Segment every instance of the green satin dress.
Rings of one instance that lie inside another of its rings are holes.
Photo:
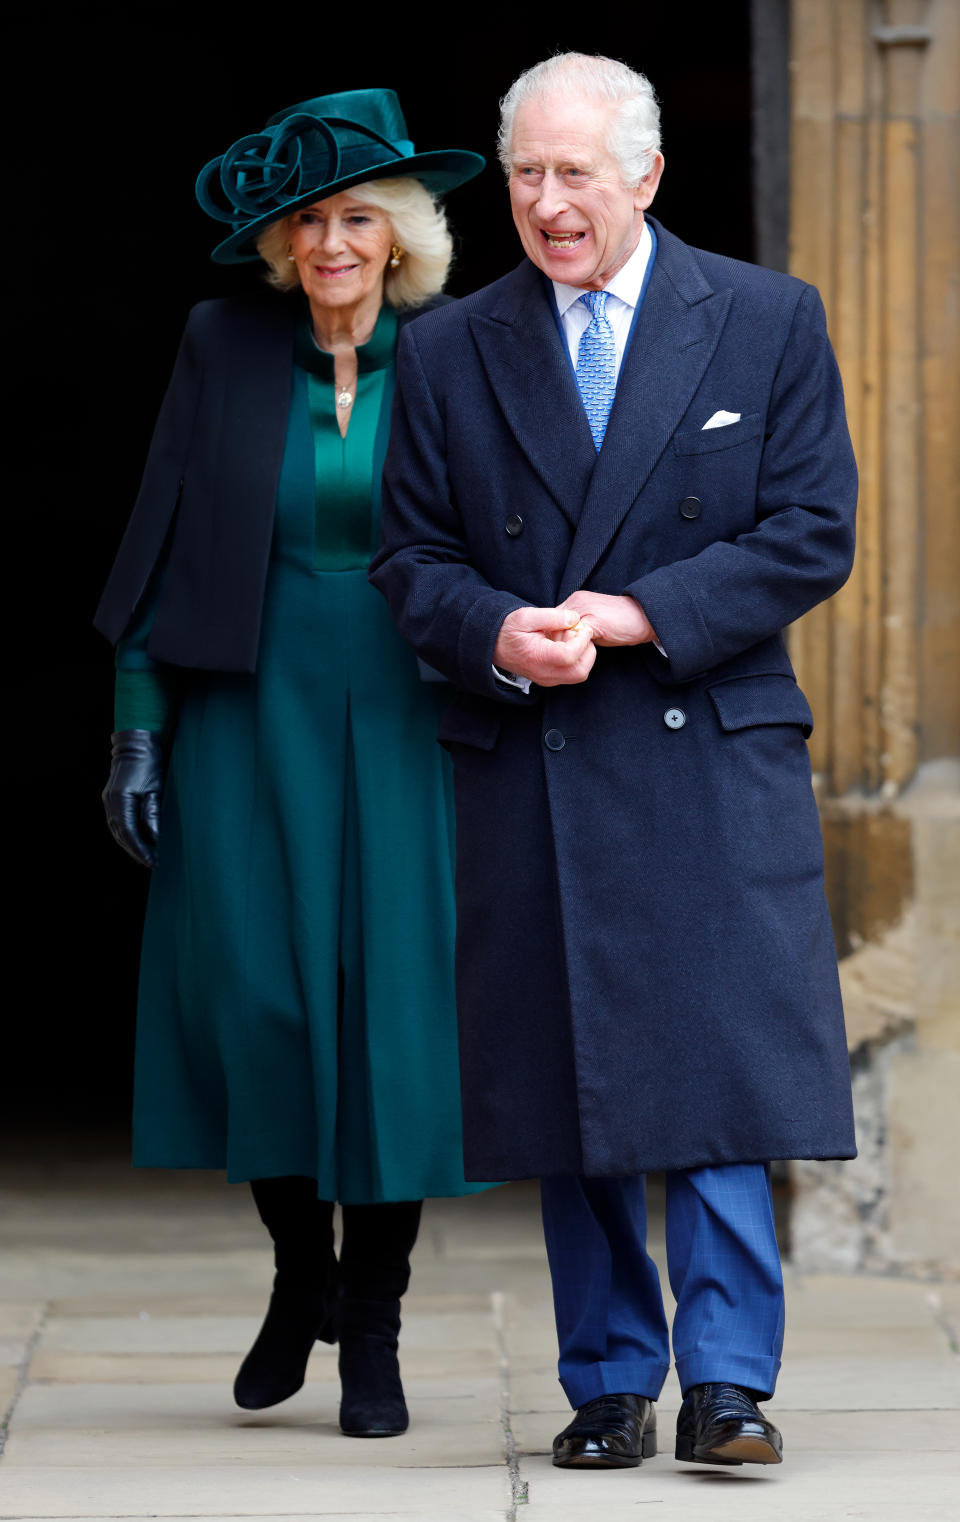
[[[153,874],[142,952],[136,1055],[134,1161],[141,1166],[223,1168],[232,1180],[295,1174],[315,1177],[320,1198],[370,1203],[474,1192],[463,1179],[458,1059],[453,979],[453,818],[449,762],[434,738],[447,686],[424,681],[365,572],[376,536],[379,477],[393,389],[397,317],[384,306],[369,344],[358,349],[358,386],[346,440],[337,427],[332,356],[318,350],[305,323],[298,332],[290,409],[256,676],[178,673],[176,726],[162,806],[159,860]],[[119,647],[117,726],[158,727],[151,706],[171,673],[146,657],[149,609]]]

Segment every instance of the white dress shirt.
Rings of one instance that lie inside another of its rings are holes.
[[[618,378],[631,326],[652,251],[652,237],[645,222],[638,245],[625,264],[611,279],[606,287],[607,297],[605,313],[613,330],[616,348],[616,373]],[[576,367],[580,340],[591,319],[589,308],[580,301],[584,289],[552,281],[553,289],[572,365]]]
[[[625,264],[611,279],[605,288],[608,298],[604,308],[613,331],[616,349],[616,373],[618,377],[652,250],[652,236],[645,222],[638,245]],[[584,293],[582,288],[552,281],[560,321],[572,364],[575,370],[582,335],[591,321],[590,309],[579,300]],[[531,685],[530,679],[509,674],[494,666],[497,680],[528,693]],[[665,655],[661,645],[655,647]]]

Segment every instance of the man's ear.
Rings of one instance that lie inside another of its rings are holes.
[[[634,205],[636,210],[646,210],[653,201],[659,185],[665,162],[663,154],[658,152],[655,157],[652,167],[636,187],[634,195]]]

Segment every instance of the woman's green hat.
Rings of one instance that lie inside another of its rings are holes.
[[[196,196],[203,210],[217,220],[231,225],[234,232],[214,249],[210,258],[219,263],[242,263],[257,258],[256,240],[266,226],[305,205],[367,181],[409,175],[417,178],[433,193],[443,193],[467,181],[484,169],[485,159],[472,152],[454,149],[415,153],[396,93],[388,89],[370,89],[320,96],[290,107],[272,116],[262,132],[241,138],[221,156],[208,162],[196,181]]]

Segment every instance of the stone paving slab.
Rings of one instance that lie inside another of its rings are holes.
[[[544,1348],[541,1353],[513,1355],[508,1350],[506,1355],[512,1378],[521,1378],[528,1375],[532,1377],[545,1377],[557,1385],[557,1348],[555,1338],[553,1344]]]
[[[30,1365],[31,1382],[50,1382],[74,1385],[94,1382],[145,1385],[156,1383],[212,1383],[224,1388],[231,1387],[239,1365],[235,1355],[113,1355],[63,1353],[47,1349],[40,1345]]]
[[[868,1327],[886,1331],[901,1327],[928,1327],[937,1300],[950,1295],[955,1286],[940,1286],[921,1281],[851,1275],[847,1277],[819,1275],[807,1278],[789,1275],[787,1321],[789,1330],[806,1324],[818,1329]]]
[[[557,1379],[556,1370],[551,1372],[511,1374],[509,1389],[510,1412],[548,1412],[552,1414],[569,1416],[570,1408]]]
[[[62,1352],[40,1346],[31,1363],[31,1379],[71,1384],[97,1382],[137,1384],[199,1382],[231,1387],[238,1369],[240,1354],[108,1354]],[[428,1377],[446,1373],[487,1377],[499,1367],[499,1356],[496,1349],[451,1348],[401,1352],[402,1371],[405,1377]],[[333,1369],[337,1353],[321,1344],[311,1357],[311,1370],[326,1360]]]
[[[25,1337],[0,1337],[0,1367],[16,1367],[21,1365],[31,1338]]]
[[[699,1493],[691,1502],[673,1495],[650,1497],[620,1505],[593,1499],[589,1505],[560,1506],[553,1503],[525,1505],[518,1514],[525,1522],[647,1522],[648,1518],[664,1522],[878,1522],[882,1518],[895,1522],[956,1522],[956,1501],[950,1499],[923,1504],[898,1495],[890,1508],[875,1511],[870,1504],[861,1506],[856,1499],[826,1500],[822,1495],[802,1498],[777,1494],[774,1512],[770,1495],[759,1497],[752,1494],[741,1502],[740,1495],[718,1496],[712,1493],[706,1497]]]
[[[26,1298],[31,1295],[46,1299],[91,1295],[170,1293],[171,1283],[187,1285],[192,1293],[214,1295],[228,1286],[231,1293],[248,1289],[266,1304],[271,1280],[269,1261],[262,1249],[239,1252],[145,1253],[138,1252],[70,1251],[58,1248],[40,1249],[8,1248],[4,1241],[1,1294],[6,1298]]]
[[[955,1351],[960,1345],[960,1284],[948,1284],[938,1286],[930,1292],[929,1302],[940,1323],[949,1334]]]
[[[782,1369],[777,1390],[777,1405],[781,1408],[818,1410],[826,1405],[835,1410],[885,1410],[957,1407],[960,1403],[960,1369],[953,1358],[900,1358],[886,1355],[881,1344],[873,1357],[858,1355],[855,1359],[841,1356],[790,1360]]]
[[[406,1381],[412,1428],[389,1442],[359,1443],[340,1434],[336,1424],[340,1385],[334,1379],[323,1385],[310,1384],[281,1406],[253,1414],[236,1409],[227,1388],[189,1385],[144,1387],[132,1398],[128,1387],[95,1385],[77,1387],[30,1385],[18,1405],[16,1426],[7,1443],[3,1467],[82,1465],[93,1462],[99,1467],[161,1464],[167,1455],[188,1453],[197,1465],[237,1462],[242,1465],[318,1463],[356,1467],[359,1461],[379,1467],[479,1467],[503,1464],[504,1443],[498,1383],[489,1380],[479,1392],[462,1385],[453,1395],[437,1380],[429,1394],[417,1380]]]
[[[53,1316],[44,1329],[43,1345],[46,1351],[101,1354],[231,1354],[241,1359],[260,1330],[263,1306],[257,1316],[172,1315],[157,1318],[148,1314],[126,1317]],[[433,1314],[405,1311],[403,1323],[403,1350],[406,1355],[433,1354],[449,1360],[453,1346],[458,1357],[468,1350],[471,1356],[494,1349],[496,1335],[488,1302],[483,1313],[462,1311],[451,1316],[445,1309]],[[334,1349],[318,1348],[318,1356],[336,1357]]]
[[[14,1367],[0,1367],[0,1419],[1,1421],[13,1398],[19,1381],[19,1370]]]
[[[359,1465],[358,1440],[342,1436],[336,1424],[337,1402],[332,1400],[323,1417],[298,1423],[242,1423],[227,1418],[219,1423],[167,1425],[156,1428],[24,1431],[20,1426],[10,1437],[4,1455],[3,1482],[20,1467],[83,1467],[91,1464],[114,1471],[163,1465],[171,1454],[189,1453],[191,1464],[201,1468],[225,1464],[252,1470],[263,1466],[316,1467],[329,1471],[329,1484],[338,1484],[333,1472]],[[423,1407],[412,1430],[392,1440],[363,1442],[363,1469],[456,1469],[503,1466],[503,1432],[499,1417],[493,1420],[474,1414],[455,1423],[445,1419],[437,1408]]]
[[[861,1358],[874,1359],[878,1356],[879,1327],[859,1325],[851,1327],[816,1327],[788,1328],[785,1335],[783,1358],[785,1364],[797,1359],[812,1358]],[[887,1360],[917,1359],[950,1360],[951,1352],[945,1332],[931,1320],[928,1312],[928,1323],[924,1326],[895,1326],[882,1328],[882,1356]]]
[[[68,1300],[71,1312],[80,1300],[91,1302],[90,1315],[114,1314],[109,1302],[121,1296],[135,1312],[149,1307],[149,1296],[170,1297],[172,1284],[182,1284],[189,1295],[209,1299],[243,1296],[240,1313],[262,1314],[269,1298],[271,1279],[269,1260],[262,1247],[257,1251],[205,1253],[111,1254],[97,1251],[85,1253],[9,1248],[4,1239],[0,1295],[4,1298],[27,1298],[32,1292],[55,1305]],[[436,1293],[447,1295],[453,1282],[463,1294],[484,1295],[508,1285],[519,1299],[540,1299],[549,1294],[548,1270],[542,1248],[523,1257],[513,1257],[508,1244],[481,1260],[458,1260],[454,1276],[448,1263],[417,1255],[414,1273],[418,1296],[428,1299]]]
[[[555,1368],[558,1352],[557,1338],[553,1326],[553,1312],[552,1303],[521,1307],[522,1315],[507,1321],[504,1327],[504,1343],[510,1357],[512,1366],[519,1367],[525,1362],[532,1367],[536,1362],[546,1360]]]
[[[596,1473],[555,1469],[547,1457],[533,1457],[521,1463],[521,1473],[529,1488],[529,1506],[522,1509],[523,1522],[536,1518],[559,1519],[577,1508],[582,1519],[602,1518],[607,1522],[618,1507],[639,1509],[659,1503],[668,1522],[749,1522],[753,1518],[783,1522],[807,1515],[828,1522],[850,1517],[911,1522],[920,1506],[956,1509],[960,1468],[957,1453],[924,1452],[919,1463],[906,1462],[903,1452],[848,1452],[797,1452],[781,1466],[746,1466],[729,1470],[679,1463],[663,1454],[637,1469]]]
[[[315,1461],[251,1468],[228,1464],[204,1466],[169,1462],[131,1469],[94,1466],[4,1466],[1,1515],[5,1518],[105,1519],[115,1517],[192,1517],[268,1518],[306,1512],[309,1516],[417,1515],[454,1522],[477,1510],[495,1513],[502,1522],[511,1500],[506,1468],[418,1469],[413,1481],[408,1470],[368,1464],[338,1467],[334,1475],[321,1459],[319,1444]]]
[[[196,1294],[85,1295],[51,1299],[46,1305],[49,1317],[189,1317],[212,1316],[263,1318],[269,1290],[235,1294],[202,1295]],[[468,1311],[490,1314],[490,1296],[488,1292],[428,1294],[409,1292],[403,1301],[405,1320],[414,1315],[444,1315]],[[2,1325],[4,1302],[0,1300],[0,1329]],[[42,1307],[45,1302],[35,1302]]]
[[[89,1294],[52,1298],[48,1303],[49,1317],[53,1319],[64,1317],[175,1317],[192,1316],[263,1317],[270,1288],[265,1292],[254,1290],[244,1293],[222,1293],[218,1295],[145,1293],[121,1295],[117,1294]]]
[[[466,1259],[457,1261],[455,1273],[447,1260],[430,1258],[421,1253],[416,1258],[414,1269],[416,1291],[420,1296],[429,1297],[435,1294],[447,1294],[452,1282],[464,1293],[489,1293],[509,1287],[521,1302],[540,1301],[550,1290],[548,1270],[545,1255],[530,1254],[523,1258],[512,1256],[510,1242],[506,1241],[499,1256],[492,1255],[481,1261]]]
[[[260,1428],[328,1421],[339,1399],[339,1384],[334,1377],[322,1382],[312,1377],[302,1390],[281,1405],[258,1412],[243,1412],[233,1404],[229,1385],[185,1384],[158,1384],[142,1386],[133,1397],[127,1385],[91,1384],[76,1386],[29,1383],[17,1405],[17,1433],[48,1429],[64,1433],[96,1427],[111,1431],[178,1428],[186,1422],[193,1427],[233,1425]],[[405,1387],[414,1427],[421,1429],[468,1420],[500,1420],[500,1388],[498,1379],[456,1379],[441,1377],[433,1380],[406,1378]],[[389,1454],[393,1442],[366,1445]],[[356,1455],[356,1439],[350,1449]]]
[[[0,1338],[17,1337],[28,1338],[34,1334],[46,1311],[46,1303],[41,1300],[18,1301],[5,1299],[0,1301]]]
[[[175,1316],[156,1318],[146,1315],[133,1317],[51,1317],[44,1331],[43,1344],[47,1352],[138,1355],[143,1354],[191,1355],[224,1354],[239,1357],[248,1349],[257,1333],[262,1317]]]

